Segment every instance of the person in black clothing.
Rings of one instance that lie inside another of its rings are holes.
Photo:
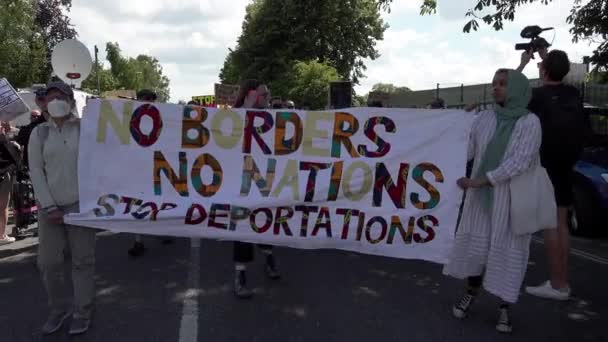
[[[443,99],[441,98],[436,98],[429,104],[428,108],[431,109],[445,109],[445,103]]]
[[[135,234],[135,239],[133,246],[128,250],[128,254],[132,257],[139,257],[145,254],[147,250],[143,242],[143,237],[139,234]],[[157,99],[157,95],[154,91],[147,89],[142,89],[137,92],[136,96],[137,96],[136,100],[142,102],[155,102]],[[161,237],[162,243],[166,245],[174,243],[174,239],[170,237]]]
[[[40,115],[35,115],[33,110],[30,119],[30,123],[20,129],[14,140],[17,143],[22,147],[23,155],[23,165],[27,167],[28,163],[28,155],[27,155],[29,140],[31,133],[35,127],[47,121],[46,119],[48,116],[47,110],[46,95],[46,89],[40,89],[35,93],[36,95],[35,100],[36,104],[40,109]]]
[[[137,97],[137,101],[148,102],[156,102],[157,98],[157,94],[153,91],[148,89],[143,89],[139,91],[138,91],[136,95]]]
[[[539,116],[542,129],[541,164],[546,169],[554,187],[556,203],[558,208],[558,224],[557,229],[544,230],[544,238],[550,270],[550,280],[536,287],[526,287],[526,292],[539,297],[558,300],[567,300],[570,295],[570,289],[568,281],[568,261],[570,244],[569,239],[568,212],[573,203],[573,189],[574,165],[579,159],[583,149],[583,144],[590,130],[590,123],[583,111],[583,102],[579,92],[575,87],[567,85],[562,82],[570,69],[570,62],[566,53],[559,50],[553,50],[544,56],[541,54],[542,61],[539,66],[543,86],[533,90],[533,95],[528,109]],[[525,51],[522,60],[522,64],[527,64],[531,55]]]
[[[20,161],[20,153],[19,148],[16,144],[9,140],[7,136],[10,126],[8,123],[2,122],[0,126],[0,245],[16,242],[14,238],[7,235],[6,230],[8,218],[8,206],[12,189],[15,170]]]
[[[376,107],[380,108],[383,107],[383,103],[382,102],[378,100],[376,100],[368,102],[367,107]]]
[[[254,245],[249,243],[241,242],[236,241],[233,248],[234,253],[233,258],[235,265],[234,294],[239,298],[243,299],[252,298],[253,292],[247,287],[246,274],[247,263],[253,262],[254,256]],[[240,92],[235,103],[234,108],[257,108],[262,109],[269,108],[270,92],[267,86],[261,82],[256,80],[247,80],[240,88]],[[275,280],[280,278],[280,274],[277,269],[274,257],[272,251],[272,246],[268,245],[257,245],[266,256],[266,261],[265,268],[267,276],[271,279]]]

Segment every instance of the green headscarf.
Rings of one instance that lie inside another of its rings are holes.
[[[497,124],[495,133],[489,142],[486,149],[477,172],[477,177],[485,176],[489,172],[495,170],[500,164],[503,158],[515,126],[519,118],[529,113],[527,107],[531,98],[532,93],[529,81],[526,76],[517,71],[501,69],[497,72],[507,72],[507,91],[506,100],[503,106],[496,103],[495,108],[496,118]],[[487,209],[492,208],[493,198],[493,188],[488,186],[480,189],[479,190],[483,205]]]

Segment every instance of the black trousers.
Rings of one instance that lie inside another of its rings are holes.
[[[469,287],[470,288],[478,289],[482,286],[483,278],[482,276],[472,276],[467,278],[467,284]]]
[[[242,242],[234,242],[233,251],[233,258],[234,262],[239,263],[246,263],[254,261],[254,244]],[[261,244],[257,246],[263,250],[272,250],[273,247],[270,245],[264,245]]]

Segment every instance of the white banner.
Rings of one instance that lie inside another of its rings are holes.
[[[387,256],[444,262],[453,237],[462,193],[455,181],[464,174],[471,115],[461,111],[440,111],[382,108],[353,108],[336,111],[257,111],[238,109],[226,110],[168,104],[145,104],[127,101],[90,100],[83,116],[79,157],[80,213],[65,219],[72,224],[123,232],[221,239],[289,246],[299,248],[333,248]]]
[[[0,121],[4,121],[8,122],[13,120],[19,116],[29,111],[29,108],[24,102],[15,90],[11,85],[6,78],[0,78]]]

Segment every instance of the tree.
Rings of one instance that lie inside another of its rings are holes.
[[[317,61],[334,67],[341,78],[351,80],[357,84],[365,69],[364,58],[375,59],[379,56],[375,43],[382,38],[387,26],[380,17],[380,11],[375,0],[355,0],[345,1],[323,0],[255,0],[247,7],[241,33],[234,50],[230,50],[220,74],[221,81],[225,83],[238,83],[247,78],[257,78],[269,84],[275,93],[293,68],[294,61]]]
[[[356,95],[353,95],[353,106],[356,107],[362,107],[367,105],[368,99],[368,94],[362,96],[358,95],[354,94]]]
[[[35,10],[31,1],[25,0],[3,0],[2,7],[0,11],[0,47],[0,77],[6,77],[11,84],[16,87],[26,87],[43,79],[41,71],[46,59],[46,50],[42,38],[41,32],[34,26]]]
[[[573,35],[573,41],[587,40],[601,43],[594,52],[590,61],[594,66],[594,73],[603,73],[608,72],[608,19],[608,0],[590,0],[585,4],[580,0],[575,0],[575,4],[566,20],[572,27],[569,32]],[[463,28],[464,32],[476,31],[479,27],[478,19],[488,25],[492,25],[497,30],[502,30],[504,21],[514,21],[516,10],[521,6],[536,2],[547,5],[551,0],[478,0],[476,6],[466,13],[466,17],[472,17]],[[437,0],[424,0],[421,9],[421,14],[432,14],[436,12],[437,6]],[[495,8],[494,12],[481,17],[476,14],[489,7]],[[393,0],[379,0],[379,5],[387,7]]]
[[[328,64],[315,61],[299,62],[294,64],[291,74],[292,78],[289,84],[289,90],[288,94],[289,98],[295,102],[299,108],[324,109],[327,104],[329,88],[330,82],[338,80],[340,78],[336,69]]]
[[[594,72],[603,74],[598,78],[604,83],[608,82],[608,12],[608,1],[604,0],[593,0],[585,5],[581,5],[581,0],[577,0],[567,21],[574,26],[570,31],[573,35],[573,41],[577,42],[580,40],[593,40],[597,39],[600,43],[598,47],[594,52],[590,62],[595,65]]]
[[[165,102],[169,100],[170,96],[170,82],[167,76],[163,75],[163,69],[158,60],[154,57],[139,54],[136,58],[124,57],[118,43],[109,43],[106,44],[106,58],[110,64],[110,69],[100,68],[100,84],[101,92],[118,89],[128,89],[132,90],[147,89],[154,90],[157,94],[159,102]],[[97,89],[97,79],[96,68],[94,68],[90,76],[83,82],[82,87],[93,91]]]
[[[412,90],[407,87],[399,87],[394,85],[390,83],[378,83],[373,86],[371,91],[374,92],[378,92],[390,94],[397,94],[411,92],[411,91]]]
[[[38,81],[45,83],[49,80],[52,72],[51,60],[51,56],[53,49],[57,44],[66,39],[73,39],[77,37],[77,34],[71,23],[69,17],[65,14],[71,10],[71,0],[35,0],[34,3],[36,13],[34,23],[40,32],[46,48],[47,58],[44,66],[42,78]]]
[[[112,74],[111,70],[104,68],[100,63],[99,70],[99,89],[101,93],[107,91],[114,90],[119,88],[117,81]],[[97,72],[97,65],[95,65],[92,70],[91,74],[89,76],[86,80],[82,82],[81,87],[84,90],[90,93],[101,95],[98,91]]]

